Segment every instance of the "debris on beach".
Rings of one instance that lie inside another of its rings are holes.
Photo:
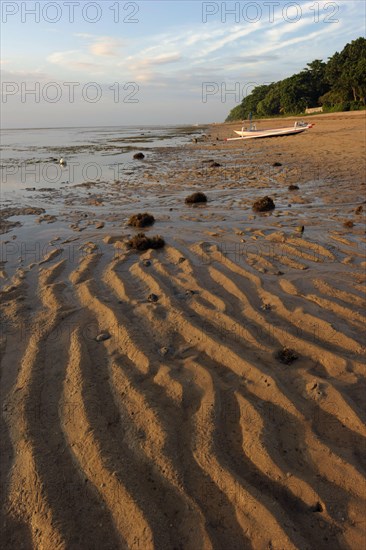
[[[187,204],[206,203],[207,201],[207,197],[204,193],[200,192],[196,192],[191,195],[187,197],[186,196],[185,203]]]
[[[278,162],[274,162],[272,166],[274,167],[278,167],[282,166],[282,163]]]
[[[297,186],[298,185],[292,184],[288,186],[288,190],[290,191],[299,190],[299,187]]]
[[[153,293],[152,293],[150,294],[149,294],[148,298],[147,298],[149,302],[154,303],[156,303],[158,300],[159,299],[157,295]]]
[[[96,336],[96,340],[97,342],[101,342],[107,340],[111,338],[111,336],[109,332],[103,332]]]
[[[191,296],[197,293],[195,292],[197,291],[195,291],[191,289],[187,289],[185,292],[186,297],[187,296]]]
[[[343,226],[346,228],[353,228],[354,226],[354,222],[351,220],[346,220],[345,222],[344,220]]]
[[[141,251],[149,249],[157,249],[161,248],[165,245],[165,241],[162,237],[158,235],[153,237],[148,237],[143,233],[139,233],[131,238],[127,243],[128,248]]]
[[[297,226],[295,230],[297,231],[295,232],[298,232],[302,234],[304,231],[305,227],[303,225],[301,226]]]
[[[275,207],[275,203],[274,203],[272,198],[267,196],[266,196],[262,198],[253,203],[252,209],[257,212],[265,212],[273,210]]]
[[[277,351],[276,356],[275,354],[276,359],[280,361],[282,363],[288,365],[292,364],[294,361],[298,359],[298,356],[295,351],[289,348],[285,347],[284,346],[281,350]]]
[[[133,155],[133,158],[137,160],[142,160],[146,157],[145,156],[142,152],[138,152]]]
[[[133,215],[129,218],[128,224],[129,226],[138,227],[144,227],[149,226],[154,224],[155,220],[154,216],[146,212],[144,213],[140,213]]]
[[[361,205],[359,205],[355,210],[355,214],[357,215],[361,214],[363,210],[363,206]]]

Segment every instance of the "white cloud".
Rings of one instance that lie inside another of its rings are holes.
[[[153,57],[142,59],[136,61],[136,67],[147,67],[157,65],[164,65],[172,63],[176,63],[182,59],[180,53],[174,53],[170,54],[164,54]],[[130,61],[134,60],[132,57]]]
[[[97,39],[94,43],[90,44],[89,51],[93,54],[99,56],[118,56],[122,44],[120,40],[109,37],[102,37]]]
[[[99,64],[89,55],[83,53],[78,50],[69,50],[67,51],[59,52],[55,52],[47,57],[47,61],[52,64],[60,67],[66,70],[70,70],[72,71],[79,70],[85,71],[92,74],[101,74],[104,72],[105,68],[103,64]]]

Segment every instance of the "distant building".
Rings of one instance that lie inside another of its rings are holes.
[[[323,107],[317,107],[315,108],[306,108],[305,113],[308,114],[320,112],[323,112]]]

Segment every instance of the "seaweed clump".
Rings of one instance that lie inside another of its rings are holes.
[[[284,347],[277,352],[275,356],[277,360],[279,360],[281,363],[289,365],[293,363],[294,361],[298,359],[298,356],[295,351],[289,348],[285,347]]]
[[[205,203],[207,202],[207,197],[204,193],[200,192],[196,192],[191,195],[187,197],[186,196],[185,202],[186,204]]]
[[[130,226],[137,227],[144,227],[149,226],[154,224],[155,220],[154,216],[145,212],[146,213],[139,213],[131,216],[128,222],[129,227]]]
[[[274,200],[270,197],[266,196],[262,198],[253,203],[252,209],[257,212],[265,212],[273,210],[275,207]]]
[[[131,238],[127,243],[127,247],[134,250],[143,251],[149,249],[157,249],[161,248],[165,245],[165,241],[162,237],[158,235],[153,237],[148,237],[143,233],[139,233]]]

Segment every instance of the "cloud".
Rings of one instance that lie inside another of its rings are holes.
[[[182,59],[181,55],[178,53],[174,53],[170,54],[163,54],[155,57],[147,58],[141,60],[137,60],[136,66],[141,67],[146,67],[158,65],[163,65],[172,63],[176,63]]]
[[[102,56],[116,56],[119,54],[120,46],[123,44],[117,39],[106,37],[102,37],[97,39],[94,43],[89,46],[89,50],[93,55]]]
[[[78,50],[69,50],[62,52],[55,52],[47,57],[47,61],[50,63],[69,70],[84,70],[90,73],[99,74],[104,71],[104,65],[96,63],[90,55],[84,54]]]

